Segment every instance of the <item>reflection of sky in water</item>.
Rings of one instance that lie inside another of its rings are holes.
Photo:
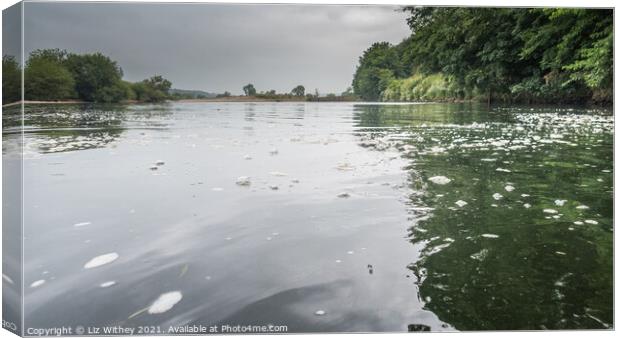
[[[410,324],[427,324],[434,330],[450,329],[569,328],[599,328],[610,322],[611,306],[605,298],[611,293],[611,209],[613,117],[602,112],[581,110],[497,108],[490,112],[472,105],[358,105],[346,103],[188,103],[180,104],[117,106],[36,106],[25,117],[25,230],[29,245],[25,249],[26,315],[32,326],[91,325],[281,324],[295,331],[403,331]],[[9,114],[4,117],[3,154],[10,154],[18,134],[11,134],[20,121]],[[86,262],[114,259],[96,268],[84,269]],[[451,181],[444,185],[429,182],[432,176],[444,176]],[[235,185],[239,176],[249,176],[250,186]]]

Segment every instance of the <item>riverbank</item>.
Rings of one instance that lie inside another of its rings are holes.
[[[305,97],[266,98],[254,96],[231,96],[229,97],[194,99],[167,100],[162,102],[175,102],[198,103],[202,103],[243,102],[314,102],[353,102],[358,101],[357,99],[348,97],[338,97],[334,98],[326,97],[320,97],[317,99],[309,100]],[[4,107],[9,107],[21,104],[79,104],[96,103],[91,101],[75,100],[24,100],[1,105]],[[123,100],[118,103],[122,104],[150,103],[136,100]]]

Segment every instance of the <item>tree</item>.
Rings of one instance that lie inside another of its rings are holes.
[[[292,94],[296,96],[300,96],[300,97],[305,95],[305,87],[301,85],[297,85],[291,92]]]
[[[21,100],[21,71],[18,63],[13,56],[5,55],[2,60],[2,98],[3,104],[14,102]]]
[[[250,83],[243,87],[243,90],[246,96],[252,96],[256,95],[256,89],[255,89],[253,84]]]
[[[96,101],[96,99],[102,97],[98,92],[102,90],[108,92],[114,89],[103,89],[106,87],[117,86],[123,75],[122,70],[114,61],[100,53],[86,54],[81,55],[73,54],[68,54],[65,64],[75,80],[75,90],[79,98],[88,101]]]
[[[407,75],[396,49],[392,45],[387,42],[375,43],[363,53],[359,60],[359,64],[354,75],[352,86],[356,94],[367,100],[378,100],[382,92],[387,86],[387,82],[395,76],[399,77]]]
[[[43,57],[31,57],[28,61],[24,73],[24,97],[28,100],[53,100],[66,99],[75,97],[74,87],[75,83],[71,74],[68,70],[55,60]]]
[[[149,102],[158,102],[163,101],[169,98],[168,92],[171,87],[171,82],[161,76],[157,75],[150,78],[134,84],[132,85],[132,89],[135,94],[136,98],[140,101]]]

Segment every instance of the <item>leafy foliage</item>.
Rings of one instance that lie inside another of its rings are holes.
[[[452,99],[473,98],[503,101],[546,102],[574,102],[597,101],[610,102],[612,98],[613,58],[613,16],[611,10],[593,9],[544,9],[407,7],[403,9],[411,14],[407,21],[413,34],[395,47],[385,42],[373,44],[360,58],[353,80],[354,92],[366,100],[420,99],[420,95],[411,95],[400,87],[420,82],[420,76],[432,76],[437,73],[450,80],[452,90],[440,94],[453,95]],[[402,80],[412,77],[409,82]]]
[[[6,55],[2,60],[2,90],[3,104],[4,104],[21,100],[21,70],[18,63],[14,57]]]
[[[243,87],[243,90],[246,96],[252,96],[256,95],[256,89],[255,89],[253,84],[250,83]]]
[[[302,85],[297,85],[291,92],[292,94],[296,96],[304,96],[305,94],[305,87]]]

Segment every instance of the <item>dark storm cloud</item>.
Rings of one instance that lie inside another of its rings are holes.
[[[397,7],[375,6],[277,5],[100,3],[25,3],[25,53],[40,48],[60,48],[76,52],[101,52],[117,60],[123,68],[126,80],[137,81],[156,73],[171,80],[176,88],[201,89],[210,91],[239,93],[244,84],[251,82],[260,90],[290,91],[296,84],[303,84],[308,89],[318,88],[322,92],[339,92],[349,86],[359,55],[375,41],[399,42],[409,34],[404,15]]]

